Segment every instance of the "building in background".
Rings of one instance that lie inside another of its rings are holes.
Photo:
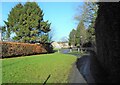
[[[65,48],[69,48],[69,46],[68,42],[53,42],[52,45],[53,47],[58,49]]]
[[[58,43],[61,47],[62,48],[69,48],[69,46],[68,42],[58,42]]]

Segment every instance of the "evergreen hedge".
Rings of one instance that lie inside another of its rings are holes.
[[[44,48],[46,47],[41,44],[34,44],[24,43],[10,42],[0,42],[0,45],[2,49],[0,53],[0,56],[2,56],[2,58],[12,57],[25,55],[29,55],[43,53],[47,53],[48,52],[46,48]]]

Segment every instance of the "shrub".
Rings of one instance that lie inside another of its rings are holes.
[[[37,54],[42,53],[46,53],[49,52],[45,49],[47,48],[43,48],[45,47],[41,44],[37,45],[39,44],[35,44],[23,43],[9,42],[0,42],[0,46],[2,46],[2,52],[1,50],[2,53],[0,55],[2,55],[2,58],[11,57],[19,56],[26,55]]]

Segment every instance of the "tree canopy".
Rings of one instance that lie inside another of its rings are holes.
[[[12,38],[15,40],[21,42],[31,42],[40,41],[44,39],[41,39],[41,35],[42,37],[45,33],[45,37],[47,35],[46,32],[47,34],[50,30],[50,23],[47,22],[49,21],[44,21],[43,18],[44,15],[43,12],[36,2],[26,2],[23,6],[21,3],[17,4],[14,8],[13,7],[8,16],[7,22],[6,20],[5,23],[7,27],[7,32],[9,38],[12,32],[13,33],[16,35]]]
[[[76,36],[77,40],[76,38],[77,42],[78,43],[76,44],[80,46],[80,44],[82,44],[85,42],[86,38],[86,30],[84,24],[85,23],[81,20],[78,25],[77,28],[76,32]]]
[[[77,7],[81,10],[77,10],[81,13],[77,13],[79,14],[74,17],[78,22],[78,25],[76,29],[76,35],[75,33],[76,38],[75,36],[76,44],[78,45],[88,42],[95,43],[95,31],[94,26],[97,15],[98,6],[97,5],[95,2],[85,2],[83,6],[81,7]],[[69,39],[69,42],[71,42],[71,37],[70,36],[72,36],[75,34],[71,33],[72,31],[70,33]]]
[[[75,39],[76,35],[76,30],[74,29],[73,28],[69,35],[69,45],[74,45],[74,47],[77,43],[76,42],[76,37]]]

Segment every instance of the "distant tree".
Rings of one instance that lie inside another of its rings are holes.
[[[85,2],[82,7],[80,6],[79,6],[77,11],[78,11],[77,15],[75,15],[74,19],[75,17],[75,21],[76,19],[79,23],[80,20],[83,20],[85,24],[91,25],[89,24],[94,23],[97,16],[98,4],[97,6],[96,2]]]
[[[76,46],[76,42],[77,44],[76,39],[76,30],[74,29],[73,28],[69,35],[69,45],[71,45]]]
[[[86,23],[90,23],[89,24],[87,31],[87,38],[88,42],[92,42],[90,43],[95,44],[95,31],[94,27],[96,18],[97,17],[98,5],[96,3],[90,2],[92,3],[88,2],[90,3],[86,3],[86,6],[88,10],[87,17],[86,15],[85,21]]]
[[[98,5],[94,2],[86,2],[84,6],[87,11],[86,11],[84,19],[85,22],[91,24],[95,23],[95,22],[97,15]],[[94,26],[93,24],[92,26]]]
[[[95,43],[95,33],[94,26],[97,15],[98,5],[94,2],[85,2],[83,6],[84,7],[77,7],[81,10],[77,10],[81,12],[77,14],[79,15],[74,16],[76,17],[74,18],[78,21],[82,21],[83,20],[85,27],[86,25],[87,30],[86,31],[87,41],[90,42]]]
[[[13,39],[21,42],[35,42],[37,40],[42,40],[40,39],[42,35],[41,32],[48,33],[50,30],[50,23],[49,25],[48,21],[44,21],[43,18],[43,14],[44,16],[43,12],[37,4],[36,2],[27,2],[23,5],[20,3],[18,4],[13,8],[12,9],[10,12],[9,16],[8,17],[8,21],[5,21],[5,23],[8,29],[8,31],[11,31],[7,33],[9,34],[14,33],[15,33],[15,37],[14,35]]]
[[[86,42],[86,31],[83,21],[81,20],[78,25],[77,27],[76,34],[77,45],[80,46],[80,44],[82,44]]]
[[[95,44],[95,29],[91,26],[89,26],[87,30],[87,41],[93,43],[91,44]]]

